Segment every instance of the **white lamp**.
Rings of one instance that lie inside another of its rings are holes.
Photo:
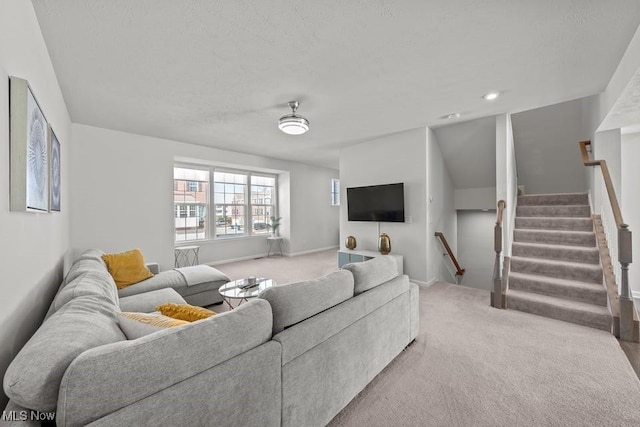
[[[287,134],[294,135],[300,135],[306,133],[309,129],[309,121],[305,118],[295,113],[299,105],[299,101],[290,101],[288,104],[292,110],[292,113],[284,116],[279,119],[278,126],[281,131]]]

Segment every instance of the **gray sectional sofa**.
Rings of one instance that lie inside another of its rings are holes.
[[[109,426],[156,425],[321,426],[327,423],[418,335],[418,288],[404,276],[397,276],[395,260],[383,257],[358,264],[352,264],[318,279],[269,288],[257,298],[229,312],[186,325],[163,330],[129,341],[117,325],[119,311],[152,311],[158,303],[185,301],[175,290],[165,288],[121,298],[97,251],[89,251],[74,264],[54,300],[46,320],[9,366],[4,379],[4,390],[11,399],[6,410],[18,411],[24,408],[45,412],[56,411],[56,424],[63,426]]]

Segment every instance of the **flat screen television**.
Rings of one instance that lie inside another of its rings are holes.
[[[403,183],[390,184],[360,187],[347,188],[348,220],[353,221],[397,222],[405,222],[404,203],[404,187]]]

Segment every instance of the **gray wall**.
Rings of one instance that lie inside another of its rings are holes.
[[[428,146],[428,183],[427,204],[428,208],[427,217],[428,221],[427,240],[427,263],[428,281],[439,280],[455,283],[455,270],[449,258],[441,256],[444,252],[441,242],[434,237],[435,232],[443,232],[453,252],[457,257],[457,239],[456,214],[454,206],[454,189],[452,180],[440,150],[440,146],[434,132],[429,128],[427,132]]]
[[[494,227],[496,219],[496,210],[491,210],[487,212],[466,210],[457,212],[457,230],[459,263],[466,270],[461,283],[462,285],[475,288],[492,290],[492,279],[495,254],[493,245],[494,241]]]
[[[404,255],[404,270],[412,279],[423,282],[427,280],[427,252],[425,238],[427,231],[426,197],[427,193],[426,181],[427,153],[426,131],[424,127],[381,137],[342,149],[340,155],[341,202],[340,213],[340,240],[342,248],[347,236],[352,235],[356,237],[357,249],[377,251],[378,223],[372,222],[348,222],[346,188],[352,187],[403,182],[405,187],[405,214],[407,223],[381,223],[380,230],[389,234],[393,253]]]
[[[640,170],[637,165],[637,162],[640,157],[640,133],[623,134],[621,147],[622,155],[621,171],[623,172],[622,176],[621,191],[621,209],[623,213],[623,217],[632,232],[632,242],[635,260],[640,260],[640,226],[640,199],[638,190],[640,181]],[[629,271],[629,283],[635,297],[640,299],[640,262],[637,261],[631,264]]]
[[[337,170],[278,160],[87,126],[73,124],[74,149],[72,162],[75,179],[71,187],[74,194],[71,239],[74,254],[88,248],[97,247],[107,251],[121,251],[136,247],[142,250],[147,260],[159,262],[162,269],[172,268],[174,243],[173,224],[173,165],[176,160],[266,171],[279,174],[280,190],[279,196],[282,225],[280,231],[285,239],[285,253],[298,254],[338,246],[338,209],[330,205],[330,179],[339,177]],[[266,254],[266,236],[200,242],[200,263],[252,258]]]
[[[61,281],[69,245],[69,209],[71,196],[69,190],[69,153],[71,146],[71,122],[31,2],[27,1],[1,1],[0,6],[0,89],[0,159],[0,224],[0,270],[2,274],[0,285],[0,300],[4,304],[0,314],[0,378],[4,377],[6,367],[40,324]],[[62,211],[58,214],[9,212],[9,108],[8,77],[11,75],[27,79],[48,121],[52,126],[61,144]],[[0,409],[5,407],[8,398],[0,391]]]
[[[582,165],[578,142],[584,138],[589,126],[585,113],[589,99],[585,98],[518,113],[511,116],[514,136],[519,185],[524,185],[527,194],[578,192],[586,192],[584,166]]]

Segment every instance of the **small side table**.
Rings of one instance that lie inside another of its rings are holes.
[[[199,264],[198,254],[199,252],[199,246],[180,246],[174,248],[175,266],[177,268],[190,266],[194,266]]]
[[[283,254],[282,246],[283,242],[283,237],[280,237],[272,236],[267,238],[268,250],[267,258],[271,256],[272,249],[274,252],[275,256],[275,252],[279,252],[278,255],[282,256]]]

